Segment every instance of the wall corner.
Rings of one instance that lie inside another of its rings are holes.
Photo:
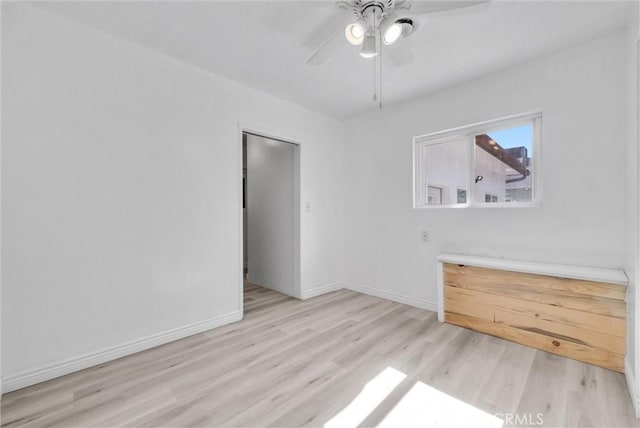
[[[640,397],[638,394],[635,373],[628,359],[625,356],[625,376],[633,406],[636,418],[640,418]]]

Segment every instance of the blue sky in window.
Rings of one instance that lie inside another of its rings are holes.
[[[523,146],[527,148],[530,157],[532,153],[531,147],[532,137],[532,124],[522,126],[488,133],[490,137],[504,148],[510,148]]]

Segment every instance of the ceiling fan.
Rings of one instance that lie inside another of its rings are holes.
[[[374,71],[374,92],[373,99],[382,109],[382,63],[381,59],[383,52],[389,55],[389,59],[397,65],[403,65],[411,60],[411,53],[406,45],[401,48],[387,49],[388,47],[413,34],[419,25],[421,17],[427,14],[470,8],[481,5],[488,5],[490,0],[353,0],[347,1],[339,0],[334,4],[339,14],[336,18],[336,23],[330,23],[334,28],[339,27],[338,31],[333,33],[308,60],[306,64],[313,65],[320,64],[341,47],[346,45],[340,36],[344,35],[347,43],[360,47],[360,56],[364,58],[373,59]]]

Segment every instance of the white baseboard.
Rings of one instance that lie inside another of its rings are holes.
[[[236,311],[231,313],[149,336],[117,346],[90,353],[46,366],[33,370],[10,376],[2,380],[1,390],[5,393],[29,386],[103,363],[177,340],[243,319],[242,311]]]
[[[301,300],[304,300],[321,295],[340,290],[345,288],[345,284],[339,283],[336,283],[327,285],[306,290],[302,290]]]
[[[381,298],[427,310],[433,311],[437,311],[437,303],[414,298],[379,289],[374,288],[359,284],[349,283],[335,283],[324,286],[302,291],[302,295],[301,299],[303,300],[321,295],[342,289],[345,289]]]
[[[626,356],[624,362],[625,375],[634,410],[636,417],[640,419],[640,397],[635,379],[635,373],[629,362]]]
[[[373,288],[359,284],[347,283],[349,284],[344,284],[344,288],[353,291],[385,299],[404,304],[427,310],[437,312],[437,303],[410,297],[379,289]]]

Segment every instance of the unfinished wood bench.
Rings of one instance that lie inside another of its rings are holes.
[[[524,345],[620,372],[624,372],[624,359],[626,351],[626,287],[628,280],[623,270],[563,265],[454,254],[445,254],[438,257],[438,319],[442,322],[453,324],[509,340]]]

